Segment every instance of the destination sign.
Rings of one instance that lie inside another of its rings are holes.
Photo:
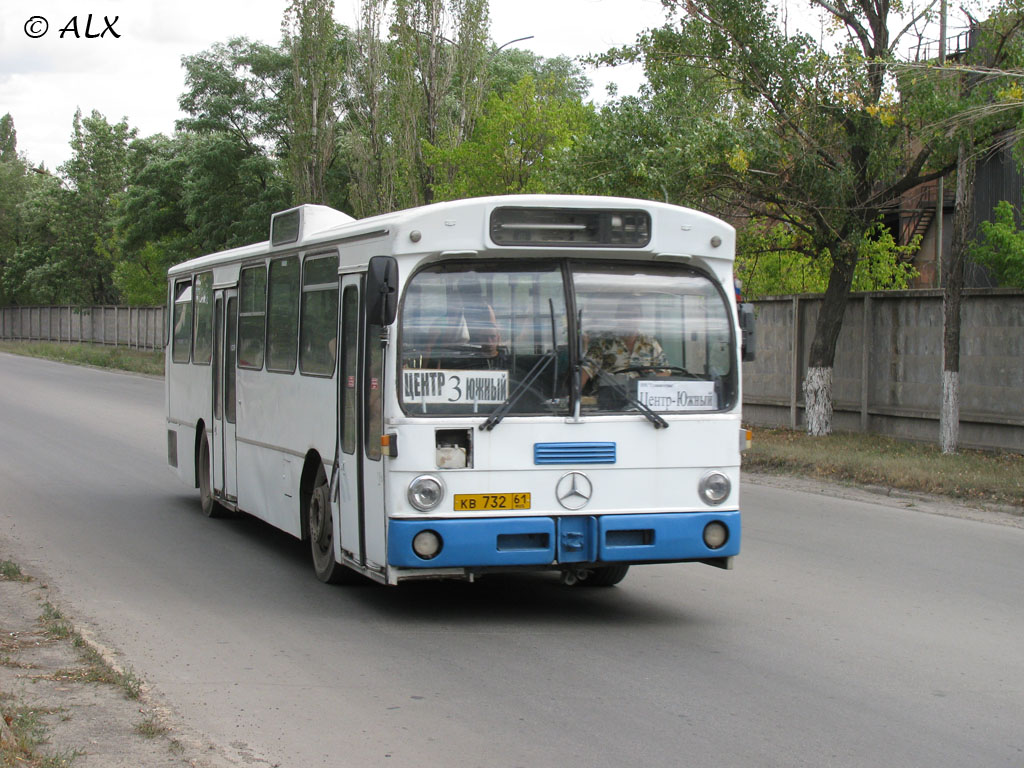
[[[654,411],[665,412],[703,410],[718,410],[718,404],[713,381],[670,380],[637,380],[637,401]]]
[[[407,369],[402,373],[403,400],[408,404],[473,404],[496,405],[504,402],[508,396],[508,370],[441,370]]]

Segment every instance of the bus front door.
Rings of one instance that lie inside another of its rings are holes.
[[[237,489],[235,429],[237,397],[235,384],[236,365],[237,293],[235,289],[216,291],[215,304],[215,347],[213,401],[214,433],[211,447],[213,462],[212,474],[215,497],[229,505],[237,504]]]
[[[385,561],[385,521],[383,490],[383,462],[380,445],[384,379],[382,367],[383,352],[379,327],[367,326],[361,300],[362,275],[343,275],[341,279],[339,407],[339,448],[338,480],[334,498],[338,501],[342,554],[363,567],[383,573]]]

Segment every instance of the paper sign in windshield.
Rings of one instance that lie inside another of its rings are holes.
[[[502,404],[508,396],[508,370],[431,370],[407,369],[402,373],[403,401],[408,404]]]
[[[662,412],[704,410],[718,410],[718,404],[713,381],[639,380],[637,385],[637,400],[652,410]]]

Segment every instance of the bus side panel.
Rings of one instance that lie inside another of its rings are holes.
[[[334,456],[336,399],[334,379],[273,372],[240,369],[237,376],[238,398],[237,412],[239,508],[295,536],[301,536],[301,503],[300,484],[305,458],[310,451],[318,452],[329,478]]]
[[[181,424],[168,423],[167,430],[174,433],[174,458],[176,462],[172,468],[183,483],[189,486],[197,486],[197,482],[195,470],[194,449],[196,438],[196,428]],[[169,446],[169,462],[171,455]]]
[[[177,473],[184,482],[192,486],[196,485],[196,475],[195,471],[197,428],[200,422],[209,430],[212,411],[212,368],[208,365],[197,365],[189,363],[170,363],[167,381],[168,429],[177,431]]]

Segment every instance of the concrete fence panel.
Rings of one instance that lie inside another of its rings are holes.
[[[853,293],[847,305],[833,368],[834,429],[869,432],[933,442],[938,442],[941,399],[943,297],[941,290]],[[1024,292],[1004,289],[975,289],[965,291],[961,315],[960,401],[961,443],[966,447],[1007,449],[1024,452]],[[744,419],[753,426],[803,427],[802,385],[821,297],[804,295],[769,298],[756,302],[758,360],[743,365]]]
[[[129,307],[111,306],[79,307],[62,306],[58,307],[0,307],[0,338],[7,340],[43,341],[104,344],[151,350],[163,349],[165,342],[165,309],[161,307]]]

